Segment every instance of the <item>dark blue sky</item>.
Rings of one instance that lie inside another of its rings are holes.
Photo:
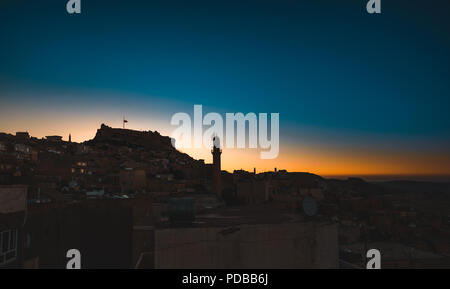
[[[392,136],[420,142],[425,139],[438,144],[449,144],[450,118],[448,112],[450,105],[450,2],[446,0],[425,1],[382,0],[382,15],[369,15],[365,10],[366,0],[258,1],[241,0],[125,1],[82,0],[82,15],[70,15],[65,12],[65,0],[44,1],[16,0],[0,2],[0,100],[5,103],[51,100],[59,106],[76,101],[82,107],[83,97],[60,96],[57,100],[45,91],[104,91],[95,99],[86,99],[86,103],[112,101],[119,95],[126,98],[118,103],[136,102],[152,104],[153,98],[178,104],[191,110],[194,104],[201,104],[218,112],[280,112],[282,130],[295,139],[296,128],[303,127],[357,136],[376,135],[388,142]],[[23,90],[37,92],[24,94]]]

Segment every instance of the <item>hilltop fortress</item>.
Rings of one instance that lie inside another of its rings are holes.
[[[169,137],[160,135],[157,131],[139,131],[127,129],[116,128],[112,128],[104,124],[98,129],[94,139],[86,143],[90,144],[94,144],[98,143],[107,142],[114,145],[121,145],[135,147],[143,147],[149,149],[168,151],[173,151],[174,149],[171,143],[171,138]]]

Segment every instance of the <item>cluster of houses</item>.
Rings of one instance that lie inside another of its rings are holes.
[[[55,135],[37,139],[24,132],[19,132],[14,135],[0,133],[0,254],[0,267],[41,268],[63,268],[66,262],[65,251],[74,248],[82,250],[84,268],[341,268],[343,263],[363,267],[365,259],[362,249],[372,242],[382,242],[386,248],[399,248],[398,243],[429,252],[441,262],[450,256],[448,221],[444,216],[418,210],[398,200],[394,194],[360,179],[332,180],[308,173],[294,173],[276,169],[260,173],[237,170],[233,172],[222,171],[220,166],[221,150],[213,147],[213,164],[205,164],[204,160],[196,160],[174,148],[170,139],[155,132],[112,128],[102,124],[93,140],[79,144]],[[208,257],[205,252],[213,252],[217,258]],[[268,252],[262,257],[260,251]]]

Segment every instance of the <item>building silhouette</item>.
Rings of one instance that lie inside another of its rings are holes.
[[[212,151],[213,159],[213,190],[219,198],[222,196],[221,175],[221,155],[222,151],[220,148],[220,139],[216,136],[214,137],[213,138],[213,147]]]

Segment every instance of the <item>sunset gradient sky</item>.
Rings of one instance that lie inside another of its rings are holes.
[[[175,127],[170,126],[170,117],[177,112],[193,113],[193,104],[202,104],[205,112],[280,113],[280,154],[276,160],[261,160],[257,149],[224,149],[222,164],[225,170],[241,169],[265,171],[277,168],[292,171],[306,171],[326,176],[379,175],[450,175],[450,4],[448,0],[425,1],[382,1],[382,15],[368,15],[365,10],[366,1],[220,0],[82,1],[82,15],[68,15],[65,10],[65,0],[16,0],[0,2],[0,132],[28,131],[32,136],[62,135],[66,140],[70,132],[74,141],[83,141],[93,138],[101,123],[121,128],[123,115],[129,120],[128,128],[139,130],[155,130],[169,136]],[[186,150],[191,156],[211,161],[210,148]]]

